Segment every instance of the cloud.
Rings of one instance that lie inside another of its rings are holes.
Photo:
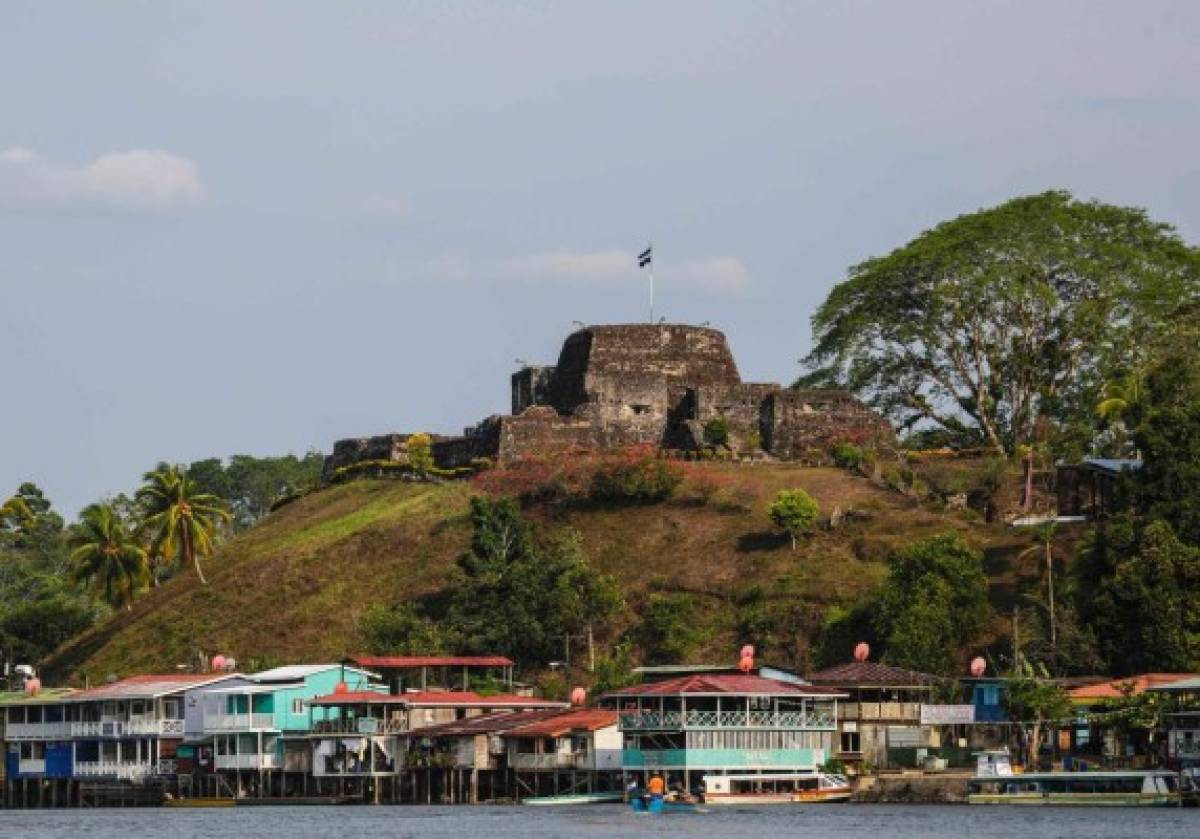
[[[104,154],[84,166],[72,166],[51,161],[31,149],[15,146],[0,151],[0,202],[21,205],[75,207],[104,207],[143,212],[158,212],[178,209],[195,203],[203,196],[195,161],[165,151],[140,149]]]
[[[579,284],[584,285],[642,282],[647,275],[638,269],[635,252],[620,249],[593,251],[554,250],[506,258],[476,258],[461,254],[452,254],[433,261],[423,272],[438,280],[461,283]],[[722,256],[679,260],[665,259],[656,255],[655,280],[667,286],[689,287],[727,293],[737,293],[749,286],[750,274],[745,265],[736,257]]]

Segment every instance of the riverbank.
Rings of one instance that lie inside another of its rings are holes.
[[[911,773],[860,776],[851,799],[852,803],[887,804],[965,804],[970,773],[949,773],[929,774]]]

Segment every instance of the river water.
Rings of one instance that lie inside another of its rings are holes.
[[[621,805],[537,808],[507,806],[259,807],[179,810],[163,809],[45,810],[0,811],[0,838],[5,839],[44,839],[64,837],[75,839],[230,839],[289,839],[296,837],[371,839],[378,837],[600,837],[653,836],[674,837],[753,837],[761,839],[792,837],[853,837],[857,839],[993,837],[1000,839],[1067,839],[1144,836],[1165,839],[1200,837],[1200,809],[927,806],[858,804],[714,809],[700,814],[636,815]]]

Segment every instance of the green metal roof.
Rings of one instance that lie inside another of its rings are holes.
[[[58,701],[75,692],[75,688],[63,688],[44,688],[35,696],[28,695],[23,691],[6,691],[0,692],[0,706],[17,705],[50,704]]]

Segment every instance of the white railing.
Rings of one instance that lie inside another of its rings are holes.
[[[832,728],[834,722],[828,714],[812,712],[805,714],[800,712],[742,711],[711,711],[689,710],[686,714],[676,711],[661,713],[647,710],[640,712],[622,712],[620,718],[621,730],[679,730],[693,728],[710,729],[731,728],[798,729]]]
[[[406,724],[403,720],[380,720],[372,718],[362,718],[358,719],[315,721],[311,734],[317,735],[324,734],[394,734],[404,733],[408,730]]]
[[[203,723],[205,731],[219,731],[265,729],[274,729],[274,718],[272,714],[262,713],[244,713],[242,714],[205,714]]]
[[[214,767],[219,770],[244,770],[273,769],[282,768],[282,762],[274,753],[262,754],[216,755],[214,759]]]
[[[114,777],[121,780],[136,781],[154,773],[155,765],[148,762],[131,762],[98,761],[94,762],[75,762],[74,771],[75,776],[96,777]]]
[[[70,735],[74,737],[103,737],[150,736],[158,735],[169,736],[182,736],[184,732],[184,719],[167,719],[159,720],[151,718],[127,720],[106,720],[86,722],[70,722]]]
[[[40,774],[44,774],[45,770],[45,759],[20,759],[18,763],[18,770],[21,775]]]
[[[62,722],[51,722],[47,723],[8,723],[5,729],[5,737],[9,740],[34,739],[62,739],[70,736],[70,723]]]

